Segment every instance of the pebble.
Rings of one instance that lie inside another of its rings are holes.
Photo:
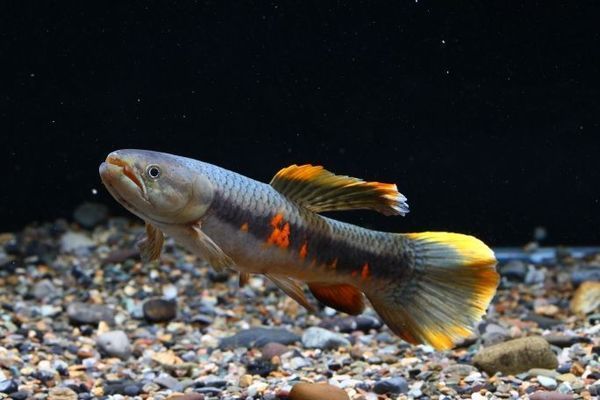
[[[11,379],[6,379],[2,381],[0,381],[0,393],[10,394],[15,392],[18,391],[18,385],[16,381]]]
[[[575,314],[584,315],[594,312],[597,312],[600,308],[600,282],[587,281],[582,283],[577,289],[574,294],[570,304],[571,309]]]
[[[376,382],[373,388],[373,391],[378,394],[384,394],[388,393],[395,394],[406,393],[409,391],[409,387],[408,383],[406,379],[402,377],[395,377],[393,378],[389,378]]]
[[[89,324],[93,325],[97,324],[101,321],[105,321],[113,326],[115,322],[114,317],[114,311],[110,308],[106,306],[97,304],[93,304],[74,302],[67,307],[67,314],[71,323],[79,325],[84,324]]]
[[[162,373],[158,377],[154,379],[154,383],[177,392],[182,392],[184,388],[182,384],[176,379],[170,375]]]
[[[241,347],[252,348],[259,348],[271,342],[287,345],[300,341],[300,337],[297,335],[285,329],[259,328],[251,328],[239,332],[232,336],[222,339],[219,344],[219,348],[225,349]]]
[[[559,392],[537,391],[533,393],[529,396],[529,400],[573,400],[573,395],[565,394]]]
[[[50,300],[51,296],[56,295],[57,290],[53,283],[49,279],[45,279],[36,283],[33,288],[32,293],[35,299],[39,301]]]
[[[28,399],[31,395],[31,393],[23,390],[24,391],[18,391],[11,394],[10,397],[13,400],[24,400]]]
[[[287,346],[279,343],[273,342],[269,342],[261,348],[261,353],[263,358],[267,360],[271,360],[274,356],[280,356],[289,351]]]
[[[106,332],[98,336],[97,340],[97,344],[100,351],[110,356],[126,359],[131,355],[132,348],[127,334],[121,330],[112,331]]]
[[[319,326],[326,329],[343,333],[351,333],[355,331],[362,331],[366,333],[373,329],[378,329],[382,327],[382,323],[377,317],[366,315],[355,316],[341,317],[325,320],[320,323]]]
[[[77,393],[73,390],[69,388],[65,387],[55,387],[50,390],[48,396],[48,400],[75,400],[78,398]]]
[[[61,247],[61,251],[67,253],[71,253],[82,248],[88,248],[93,247],[97,244],[84,233],[76,232],[67,232],[61,237],[61,241],[60,245]]]
[[[540,368],[555,369],[558,364],[557,358],[550,348],[548,342],[541,337],[533,336],[512,340],[483,349],[478,352],[473,359],[474,365],[492,375],[499,371],[505,374],[516,374],[527,371],[532,368]]]
[[[600,267],[590,267],[580,268],[576,270],[571,273],[571,280],[574,285],[579,285],[587,281],[600,281]]]
[[[105,221],[108,216],[108,207],[103,204],[91,202],[84,202],[75,209],[73,215],[74,220],[79,224],[84,227],[90,229],[94,227],[100,223]]]
[[[310,348],[332,349],[342,347],[350,346],[350,341],[340,334],[318,327],[307,328],[302,336],[302,343],[305,347]]]
[[[517,260],[513,260],[501,266],[500,271],[501,276],[513,280],[519,281],[523,281],[527,273],[527,265],[523,261]]]
[[[557,381],[553,378],[541,375],[538,375],[537,378],[538,381],[544,388],[552,390],[556,388],[557,386]]]
[[[566,347],[570,347],[577,343],[589,343],[591,339],[584,337],[580,336],[570,335],[550,334],[552,335],[547,335],[542,337],[552,345],[563,348]]]
[[[166,400],[204,400],[205,398],[204,394],[199,393],[195,393],[191,392],[193,393],[187,393],[179,395],[180,394],[168,396]]]
[[[289,400],[350,400],[350,398],[344,390],[332,385],[324,383],[318,384],[300,382],[294,385],[289,394]]]
[[[177,314],[177,306],[176,302],[159,298],[154,298],[146,301],[143,305],[143,311],[144,317],[148,322],[155,323],[168,322],[176,318]]]

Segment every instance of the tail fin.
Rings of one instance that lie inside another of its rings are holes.
[[[439,232],[424,232],[398,235],[414,254],[414,272],[409,281],[390,286],[384,290],[367,295],[374,308],[392,331],[411,344],[427,343],[438,349],[450,349],[456,341],[469,335],[474,325],[481,319],[494,295],[500,278],[495,269],[496,261],[493,251],[481,241],[471,236],[453,233]]]

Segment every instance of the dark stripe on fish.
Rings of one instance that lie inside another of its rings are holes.
[[[305,242],[307,246],[307,254],[304,261],[309,264],[316,258],[317,265],[331,265],[335,263],[337,271],[349,274],[360,274],[365,263],[369,263],[369,275],[373,277],[389,278],[391,276],[398,280],[409,279],[413,271],[410,267],[409,252],[397,248],[393,255],[380,254],[358,248],[347,240],[334,240],[330,235],[306,225],[290,225],[290,244],[286,250],[294,252],[298,255]],[[276,213],[266,216],[258,216],[250,210],[239,206],[227,198],[216,192],[211,209],[219,220],[229,224],[235,229],[239,229],[242,224],[248,223],[248,232],[261,242],[266,241],[273,231],[271,222]],[[310,226],[310,222],[305,220],[306,224]]]

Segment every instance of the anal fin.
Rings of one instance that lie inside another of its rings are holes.
[[[309,302],[306,298],[304,292],[302,288],[297,282],[292,279],[287,277],[265,274],[265,276],[269,279],[278,287],[293,299],[308,310],[313,312],[316,310],[314,305]]]
[[[326,285],[311,283],[309,287],[314,296],[322,303],[339,311],[341,311],[351,315],[357,315],[363,312],[365,306],[363,293],[353,286],[344,284],[332,285]]]
[[[146,234],[142,239],[137,242],[137,246],[140,252],[140,255],[143,262],[151,262],[160,258],[164,241],[164,237],[162,232],[152,224],[146,222],[145,226]]]

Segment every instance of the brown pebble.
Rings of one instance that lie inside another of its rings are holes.
[[[580,315],[585,315],[589,313],[597,311],[600,307],[600,282],[588,281],[582,283],[574,293],[570,306],[573,313]]]
[[[77,400],[77,393],[71,389],[66,387],[55,387],[50,390],[48,396],[48,400]]]
[[[573,395],[560,393],[560,392],[537,391],[530,395],[529,398],[531,400],[571,400],[574,398]]]
[[[262,355],[263,359],[267,360],[271,360],[274,356],[280,356],[288,351],[288,347],[279,343],[271,342],[263,346],[261,350]]]
[[[555,369],[558,365],[558,361],[549,344],[546,340],[538,336],[533,336],[513,340],[491,346],[483,349],[478,352],[473,359],[473,363],[479,368],[492,375],[498,372],[515,375],[521,372],[525,372],[533,368],[540,368]]]
[[[172,320],[176,317],[177,311],[177,306],[175,302],[162,299],[158,298],[154,298],[146,301],[143,306],[143,311],[145,319],[149,322],[167,322]]]
[[[335,386],[325,383],[311,384],[313,383],[305,383],[301,382],[294,385],[289,395],[289,400],[350,400],[348,394],[343,390]]]
[[[187,394],[182,394],[172,395],[166,398],[166,400],[204,400],[204,395],[200,393],[185,393]]]

